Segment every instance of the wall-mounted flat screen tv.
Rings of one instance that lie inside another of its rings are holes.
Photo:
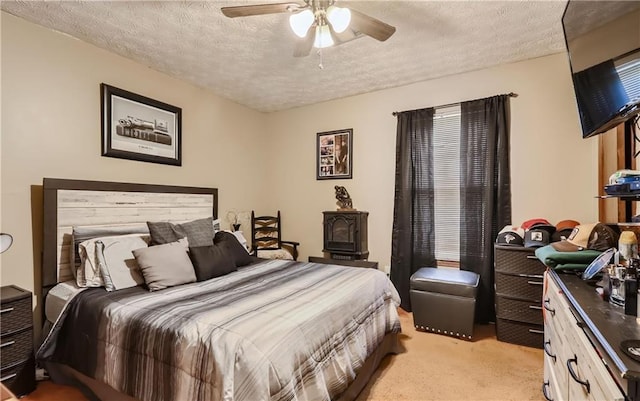
[[[562,20],[583,136],[588,137],[604,132],[640,113],[640,1],[580,1],[570,0],[567,4]]]

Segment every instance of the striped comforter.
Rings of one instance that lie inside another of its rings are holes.
[[[400,300],[395,288],[383,273],[378,270],[275,260],[262,262],[219,278],[151,293],[139,287],[109,293],[101,289],[89,289],[78,294],[69,304],[38,352],[39,360],[63,363],[122,392],[143,401],[286,400],[330,400],[342,393],[353,380],[365,360],[381,342],[385,334],[401,330],[397,310]]]

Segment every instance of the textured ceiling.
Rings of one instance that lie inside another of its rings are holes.
[[[275,2],[271,0],[241,1],[46,1],[4,1],[0,2],[2,10],[27,20],[68,34],[170,75],[208,89],[221,96],[259,111],[270,112],[422,81],[439,77],[542,56],[565,50],[561,22],[566,1],[358,1],[338,0],[338,5],[350,7],[397,27],[396,33],[384,43],[366,36],[322,51],[323,70],[318,67],[321,59],[314,49],[309,57],[297,58],[292,57],[295,38],[289,27],[287,13],[230,19],[222,15],[220,7]]]

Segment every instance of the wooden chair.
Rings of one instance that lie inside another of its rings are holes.
[[[251,246],[253,255],[261,258],[270,259],[282,259],[297,260],[299,243],[292,241],[285,241],[281,239],[281,220],[280,211],[278,211],[276,216],[255,216],[254,210],[251,213]]]

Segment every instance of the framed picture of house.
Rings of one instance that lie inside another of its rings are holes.
[[[316,160],[317,180],[332,179],[352,179],[353,129],[344,129],[333,131],[317,133],[317,156]]]
[[[171,105],[102,83],[101,88],[102,144],[102,156],[181,166],[181,109]]]

